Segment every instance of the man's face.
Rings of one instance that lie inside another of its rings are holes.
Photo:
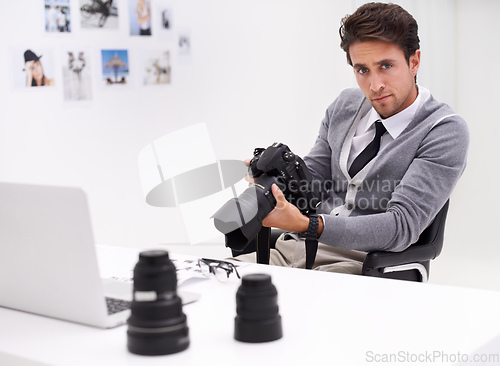
[[[357,42],[350,46],[349,50],[357,82],[366,97],[381,117],[387,118],[403,110],[412,104],[418,94],[414,79],[419,67],[420,61],[420,51],[418,50],[411,56],[408,64],[405,58],[404,53],[399,47],[391,43],[380,41],[365,41],[363,42]]]

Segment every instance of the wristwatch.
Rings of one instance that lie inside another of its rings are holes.
[[[318,215],[314,214],[309,216],[309,224],[308,229],[306,233],[306,239],[313,240],[317,240],[318,235],[318,231],[319,221]]]

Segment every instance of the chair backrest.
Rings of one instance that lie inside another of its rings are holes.
[[[440,255],[443,246],[444,238],[444,233],[446,220],[449,204],[449,199],[435,217],[429,226],[422,232],[414,246],[421,246],[425,245],[434,250],[434,255],[428,259],[433,259]]]
[[[368,253],[364,261],[362,271],[362,275],[417,281],[427,281],[429,270],[430,260],[435,259],[441,252],[443,246],[445,225],[449,204],[449,199],[441,209],[430,224],[421,234],[416,242],[401,252],[374,251]],[[411,264],[416,267],[426,267],[423,275],[418,268],[408,269],[407,264]]]

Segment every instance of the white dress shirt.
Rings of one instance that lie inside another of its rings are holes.
[[[348,169],[354,160],[366,147],[373,139],[375,135],[375,127],[374,123],[380,119],[388,132],[384,134],[381,139],[380,151],[392,141],[397,138],[408,125],[422,105],[430,96],[430,91],[421,86],[417,86],[418,91],[418,95],[414,102],[408,107],[402,111],[386,119],[382,118],[373,107],[363,116],[358,124],[353,140],[347,163]]]

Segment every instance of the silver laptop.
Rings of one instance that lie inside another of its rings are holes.
[[[132,284],[123,282],[103,281],[100,277],[86,194],[80,188],[32,185],[0,182],[0,306],[103,328],[111,328],[125,323],[130,314],[128,308],[109,315],[106,297],[124,300],[132,300]],[[182,299],[184,303],[192,301],[189,294]]]

